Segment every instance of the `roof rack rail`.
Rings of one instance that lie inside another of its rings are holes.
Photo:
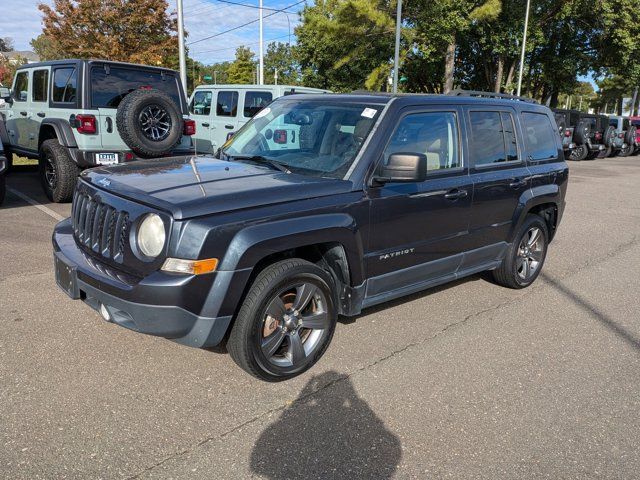
[[[488,92],[469,90],[459,89],[455,89],[448,93],[448,95],[455,96],[467,96],[471,97],[494,98],[498,98],[502,99],[515,100],[524,102],[529,103],[539,104],[539,102],[533,99],[526,97],[492,92]]]

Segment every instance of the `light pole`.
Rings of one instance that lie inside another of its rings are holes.
[[[518,84],[517,91],[517,96],[521,96],[522,76],[523,78],[524,61],[526,46],[527,33],[529,16],[530,6],[530,0],[527,0],[526,7],[525,21],[524,28],[522,46],[520,63]]]
[[[263,44],[263,0],[260,0],[259,3],[259,53],[259,85],[263,85],[264,81],[264,67]]]
[[[393,93],[397,93],[398,89],[398,81],[399,59],[400,40],[402,16],[402,0],[398,0],[397,7],[396,30],[395,41],[394,64],[393,87]]]
[[[185,56],[184,35],[184,29],[183,0],[177,0],[178,28],[179,56],[180,76],[183,88],[186,95],[187,87],[187,83],[186,60]]]

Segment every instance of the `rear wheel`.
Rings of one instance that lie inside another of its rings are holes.
[[[232,358],[241,368],[257,378],[268,381],[279,381],[291,378],[307,370],[321,358],[330,342],[335,329],[337,314],[334,299],[332,278],[326,271],[311,263],[301,259],[288,259],[269,266],[256,277],[240,309],[230,334],[227,347]]]
[[[626,143],[624,145],[619,151],[618,155],[622,157],[627,157],[633,154],[634,150],[634,149],[633,145]]]
[[[524,288],[532,284],[539,275],[545,261],[548,242],[548,233],[546,224],[539,215],[529,214],[523,223],[500,266],[492,272],[494,280],[499,284],[506,287],[517,289]]]
[[[77,166],[70,157],[66,148],[60,145],[56,139],[51,139],[43,142],[40,151],[40,159],[39,166],[41,182],[46,195],[49,200],[56,203],[69,202],[72,198],[75,185],[79,170]]]

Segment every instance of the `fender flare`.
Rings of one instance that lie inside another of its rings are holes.
[[[77,148],[77,144],[69,122],[63,119],[57,118],[46,118],[41,123],[40,132],[42,131],[42,127],[49,126],[53,128],[61,145],[70,148]],[[42,134],[40,133],[39,145],[42,143]]]
[[[515,234],[519,229],[524,221],[529,211],[536,206],[546,204],[553,204],[557,207],[561,198],[560,193],[560,187],[555,183],[553,184],[541,185],[527,190],[520,196],[519,203],[512,220],[512,226],[509,235],[509,242],[513,242]]]
[[[337,243],[343,246],[346,255],[352,283],[358,285],[364,281],[364,268],[363,264],[364,254],[362,237],[355,221],[351,216],[343,213],[315,215],[275,221],[263,224],[252,225],[240,231],[234,236],[218,269],[222,271],[253,269],[258,262],[270,255],[296,248],[326,243]]]

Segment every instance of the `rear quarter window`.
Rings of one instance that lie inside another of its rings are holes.
[[[58,103],[71,103],[76,101],[77,89],[77,69],[73,67],[54,68],[52,91],[52,101]]]
[[[139,70],[131,68],[95,66],[91,70],[91,105],[95,108],[117,108],[124,97],[131,92],[141,88],[150,88],[160,90],[171,97],[181,111],[182,104],[176,77],[171,73],[149,70]]]
[[[557,158],[558,151],[556,141],[557,136],[554,132],[554,129],[547,115],[542,113],[522,112],[523,131],[525,143],[530,161],[541,161]]]

